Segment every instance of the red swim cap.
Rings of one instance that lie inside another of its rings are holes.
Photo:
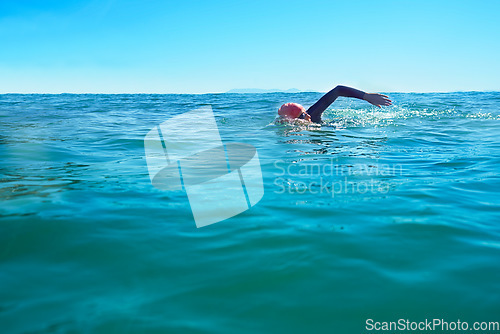
[[[295,103],[285,103],[279,108],[278,113],[281,116],[287,118],[296,118],[300,116],[305,109],[302,105]]]

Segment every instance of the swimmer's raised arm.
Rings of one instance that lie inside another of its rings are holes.
[[[339,85],[327,93],[322,97],[306,111],[310,116],[312,122],[320,123],[322,114],[339,96],[362,99],[370,103],[379,107],[382,105],[385,106],[391,105],[391,100],[387,96],[379,94],[373,93],[366,93],[362,91],[349,87]]]

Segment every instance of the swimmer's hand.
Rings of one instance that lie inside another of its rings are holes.
[[[388,98],[388,96],[375,93],[365,93],[363,97],[364,100],[380,108],[382,106],[387,106],[392,105],[392,101]]]

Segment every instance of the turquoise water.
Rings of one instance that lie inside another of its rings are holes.
[[[438,319],[449,321],[500,321],[500,92],[474,93],[390,94],[395,106],[379,110],[359,101],[339,98],[324,115],[325,126],[281,125],[273,123],[277,108],[284,102],[298,102],[309,107],[321,94],[313,93],[163,95],[0,95],[0,329],[1,333],[366,333],[365,320],[384,321]],[[177,114],[208,105],[212,106],[223,141],[250,143],[258,149],[266,193],[258,204],[238,216],[197,230],[187,197],[182,191],[166,192],[152,188],[144,155],[143,138],[151,128]]]

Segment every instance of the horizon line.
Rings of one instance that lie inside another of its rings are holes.
[[[249,92],[243,93],[226,91],[228,92],[216,92],[194,93],[171,93],[167,92],[163,93],[153,92],[126,92],[114,93],[98,92],[100,93],[92,92],[82,92],[78,93],[72,92],[62,92],[58,93],[50,92],[26,92],[22,93],[18,92],[0,92],[0,95],[202,95],[225,94],[237,94],[241,95],[248,94],[290,94],[313,93],[327,93],[327,91],[320,91],[306,90],[308,91],[288,92],[284,91],[266,92]],[[458,90],[456,91],[385,91],[374,92],[376,93],[383,93],[390,94],[394,93],[399,94],[419,94],[438,93],[442,94],[453,93],[483,93],[500,92],[500,90]]]

